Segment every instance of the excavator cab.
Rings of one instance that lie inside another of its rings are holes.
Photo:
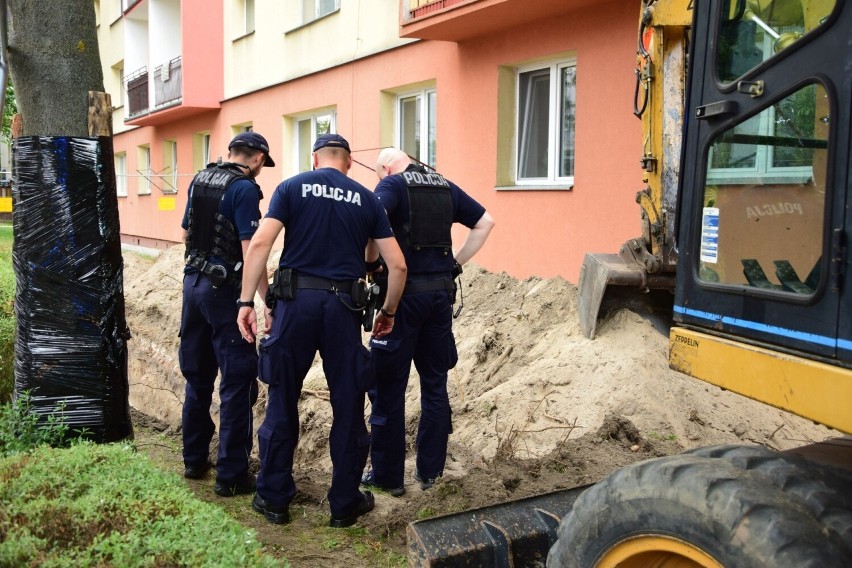
[[[852,322],[849,317],[852,289],[845,284],[850,262],[846,240],[850,230],[850,130],[852,90],[849,79],[852,8],[840,0],[768,1],[727,0],[697,7],[689,90],[691,115],[685,132],[683,168],[680,185],[679,248],[670,362],[678,370],[845,431],[852,429],[847,406],[852,390],[848,367],[852,366]],[[749,351],[731,348],[733,341],[753,346]],[[749,368],[761,369],[750,374],[741,371]]]
[[[678,320],[686,306],[672,299],[676,284],[681,298],[696,292],[685,283],[691,273],[706,305],[745,299],[753,307],[757,297],[796,320],[799,316],[780,305],[809,305],[804,309],[824,326],[837,314],[827,319],[811,308],[814,301],[832,303],[825,290],[839,287],[836,248],[842,245],[844,223],[830,218],[830,211],[844,211],[831,201],[831,187],[842,187],[844,173],[836,158],[843,152],[841,136],[831,138],[840,118],[832,107],[842,100],[841,78],[830,75],[847,64],[842,26],[837,25],[843,3],[835,0],[730,0],[712,4],[713,13],[699,15],[694,29],[685,27],[683,15],[692,13],[692,2],[675,10],[662,8],[681,3],[646,1],[640,27],[637,79],[644,76],[644,103],[635,107],[643,121],[645,188],[636,195],[642,211],[643,235],[624,244],[618,254],[587,254],[580,274],[578,311],[584,335],[593,339],[600,314],[622,306],[670,315],[673,304]],[[687,139],[701,145],[682,152]],[[705,290],[720,291],[721,296],[706,295]],[[687,111],[687,79],[691,103]]]

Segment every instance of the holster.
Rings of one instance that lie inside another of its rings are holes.
[[[296,293],[296,274],[294,269],[290,268],[283,268],[279,267],[274,274],[272,284],[269,289],[266,300],[267,306],[271,308],[274,304],[274,299],[282,299],[287,301],[294,300]]]
[[[207,276],[211,284],[215,288],[219,288],[224,285],[232,283],[235,281],[240,282],[240,274],[241,263],[229,270],[225,265],[211,263],[198,256],[190,256],[187,260],[187,265],[197,269],[203,274]]]

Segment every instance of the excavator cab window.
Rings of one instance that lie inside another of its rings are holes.
[[[699,258],[699,277],[704,281],[732,285],[740,285],[805,295],[814,294],[819,284],[823,244],[827,162],[826,157],[829,135],[829,103],[825,87],[812,82],[769,104],[758,113],[718,133],[709,146],[703,198],[702,235]]]
[[[717,71],[719,79],[724,83],[730,83],[769,59],[789,48],[813,30],[825,24],[836,4],[836,0],[729,0],[722,5],[724,15],[719,32],[719,48],[717,54]]]
[[[687,107],[679,193],[678,267],[673,312],[677,324],[699,328],[705,332],[779,347],[811,356],[852,360],[852,347],[846,347],[852,328],[852,302],[849,207],[852,202],[850,135],[852,42],[852,3],[835,0],[709,0],[693,3],[692,48],[686,95]]]

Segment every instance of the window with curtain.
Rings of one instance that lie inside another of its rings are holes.
[[[575,135],[576,65],[568,60],[534,68],[519,68],[516,75],[517,93],[517,138],[516,145],[517,167],[516,175],[518,183],[542,183],[573,182],[574,171]]]
[[[138,166],[137,171],[139,175],[137,187],[137,193],[140,195],[151,195],[151,162],[150,145],[138,146]]]
[[[303,20],[305,22],[309,22],[339,10],[340,6],[340,0],[302,0]]]
[[[126,153],[116,153],[115,158],[116,195],[120,197],[127,197],[127,178],[126,157]]]
[[[411,156],[433,167],[436,165],[436,91],[432,89],[426,89],[418,92],[399,95],[397,99],[397,120],[396,145]]]
[[[316,138],[324,134],[336,132],[336,113],[333,109],[300,116],[296,119],[295,135],[296,139],[294,146],[296,154],[293,158],[297,164],[298,172],[310,171],[312,167],[312,149]]]

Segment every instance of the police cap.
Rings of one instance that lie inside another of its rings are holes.
[[[328,134],[323,134],[317,138],[313,146],[313,153],[325,147],[331,147],[342,148],[349,152],[351,152],[349,144],[346,139],[338,134],[330,133]]]
[[[246,131],[238,134],[233,138],[228,147],[229,152],[234,146],[243,146],[262,151],[265,155],[264,167],[273,167],[275,164],[269,154],[270,153],[268,144],[265,138],[257,132],[251,131]]]

